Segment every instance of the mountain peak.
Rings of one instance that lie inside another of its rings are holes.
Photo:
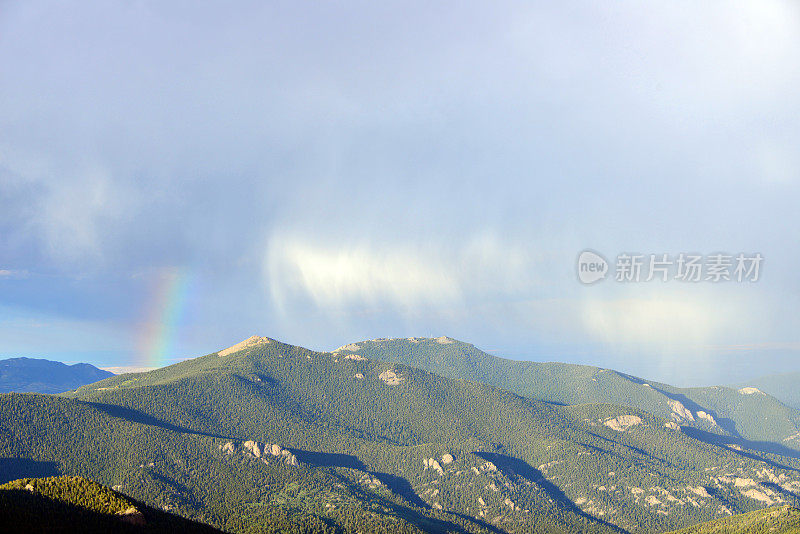
[[[223,357],[246,349],[259,344],[267,344],[273,342],[273,340],[267,337],[254,335],[232,346],[218,352],[218,356]]]
[[[470,345],[469,343],[463,342],[447,336],[442,336],[438,337],[419,337],[397,338],[379,338],[351,343],[340,347],[332,351],[332,353],[345,352],[355,352],[364,348],[370,344],[376,344],[398,342],[409,342],[415,344],[423,342],[432,343],[436,343],[444,345],[457,343],[465,345]]]

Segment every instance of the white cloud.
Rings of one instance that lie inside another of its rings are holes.
[[[139,195],[135,188],[126,181],[114,176],[105,166],[97,162],[77,162],[70,159],[57,159],[43,151],[13,149],[9,147],[0,147],[0,164],[6,171],[8,177],[16,186],[25,186],[36,193],[29,198],[31,206],[25,215],[27,219],[19,222],[19,230],[27,232],[54,260],[72,262],[83,260],[96,261],[102,258],[104,243],[113,234],[114,224],[136,208]]]
[[[418,305],[450,307],[468,300],[529,291],[535,282],[535,258],[520,247],[504,243],[489,234],[472,237],[461,244],[382,243],[378,244],[366,241],[338,244],[324,243],[307,237],[278,233],[270,239],[265,260],[265,276],[275,303],[284,310],[296,298],[308,298],[321,309],[336,309],[353,305],[389,305],[407,311]]]
[[[582,305],[583,328],[607,356],[604,365],[647,377],[654,377],[670,383],[693,384],[700,382],[715,382],[723,373],[720,369],[724,359],[708,346],[720,340],[751,334],[758,328],[748,322],[748,310],[740,308],[730,299],[718,298],[712,299],[701,293],[689,294],[674,291],[646,296],[622,297],[606,300],[587,300]]]
[[[796,184],[800,179],[800,162],[797,157],[796,152],[790,145],[766,139],[761,139],[754,149],[758,176],[764,183],[781,185]]]
[[[2,269],[0,269],[0,278],[13,279],[23,279],[28,278],[30,273],[26,270]]]
[[[586,331],[607,346],[625,349],[638,349],[650,352],[667,352],[672,350],[704,347],[714,342],[720,335],[730,331],[735,324],[741,324],[745,313],[730,302],[713,301],[701,295],[681,295],[672,293],[645,297],[618,298],[606,300],[593,299],[584,301],[582,305],[582,319]]]

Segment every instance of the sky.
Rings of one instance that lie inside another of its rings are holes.
[[[0,357],[28,356],[107,366],[154,367],[213,352],[256,334],[322,351],[377,337],[451,336],[501,357],[598,365],[681,386],[738,382],[767,373],[800,370],[800,250],[798,244],[800,185],[800,6],[793,1],[626,2],[288,2],[0,1]],[[619,254],[762,255],[758,281],[616,281]],[[588,286],[578,281],[576,259],[584,249],[599,252],[610,264],[607,278]]]

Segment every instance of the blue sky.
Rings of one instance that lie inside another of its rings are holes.
[[[797,202],[800,196],[800,98],[800,9],[795,2],[543,3],[320,2],[26,2],[0,1],[0,357],[28,356],[111,365],[161,364],[218,350],[254,333],[321,350],[376,337],[449,335],[506,357],[588,363],[678,384],[722,383],[800,367]],[[612,279],[584,287],[575,278],[575,257],[588,247],[613,260],[618,253],[761,253],[765,260],[757,283],[615,283]],[[183,289],[167,296],[179,279]]]

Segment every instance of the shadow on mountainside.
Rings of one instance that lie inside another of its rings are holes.
[[[762,453],[777,455],[795,459],[800,459],[800,451],[795,450],[774,442],[752,441],[739,437],[726,436],[720,435],[686,426],[682,426],[681,430],[688,436],[708,444],[715,445],[730,451],[752,459],[765,462],[775,467],[796,471],[800,471],[797,468],[786,466],[768,458],[753,453],[746,450],[740,450],[727,446],[732,445]]]
[[[164,429],[187,434],[199,435],[209,437],[227,439],[232,439],[227,436],[199,431],[169,423],[133,409],[117,405],[83,401],[84,403],[93,407],[113,417],[141,424],[159,427]]]
[[[422,532],[437,533],[451,533],[468,534],[469,531],[459,524],[437,518],[424,515],[417,510],[411,507],[401,505],[377,495],[378,502],[386,509],[419,528]],[[466,521],[476,523],[475,518],[463,517]],[[505,534],[505,532],[492,529],[499,534]],[[365,493],[360,488],[357,493]],[[452,514],[461,517],[459,514]],[[372,498],[376,497],[373,493]]]
[[[368,473],[376,478],[394,493],[400,496],[413,505],[426,509],[431,507],[416,494],[411,485],[406,479],[389,473],[371,472],[363,462],[355,456],[341,453],[329,453],[309,451],[289,448],[289,450],[295,455],[299,462],[319,467],[340,467],[354,469]]]
[[[760,483],[764,486],[769,488],[775,492],[782,495],[784,499],[791,503],[794,503],[794,507],[800,504],[800,498],[794,493],[785,489],[778,484],[771,482],[761,481]]]
[[[402,497],[411,504],[424,509],[430,509],[430,506],[418,496],[409,482],[403,478],[392,474],[375,472],[371,474],[390,489],[394,493]]]
[[[149,507],[137,501],[131,500],[139,514],[133,515],[104,514],[73,504],[28,491],[15,489],[0,491],[0,532],[34,532],[42,534],[69,534],[77,532],[84,534],[105,534],[110,532],[121,534],[165,534],[179,532],[183,533],[202,534],[222,533],[218,529]]]
[[[508,531],[503,530],[492,524],[481,519],[464,514],[453,512],[447,512],[464,520],[472,522],[480,527],[496,534],[506,534]]]
[[[320,467],[341,467],[359,470],[367,472],[367,468],[360,459],[353,455],[338,453],[328,453],[289,448],[290,451],[295,455],[299,462]]]
[[[607,442],[614,446],[618,446],[634,452],[641,456],[650,458],[663,462],[661,463],[669,464],[665,460],[650,453],[638,447],[608,438],[593,432],[588,432],[588,434],[599,440]],[[600,451],[609,452],[597,447],[593,447]]]
[[[0,484],[24,478],[43,478],[57,476],[61,475],[59,464],[55,462],[43,461],[38,461],[22,458],[12,458],[4,457],[0,459]]]
[[[537,469],[531,466],[522,460],[502,454],[486,452],[474,452],[473,454],[485,460],[491,461],[502,473],[513,480],[518,476],[523,478],[539,486],[559,505],[584,519],[601,524],[616,532],[623,533],[625,531],[614,525],[586,513],[578,507],[555,485],[551,482]]]

